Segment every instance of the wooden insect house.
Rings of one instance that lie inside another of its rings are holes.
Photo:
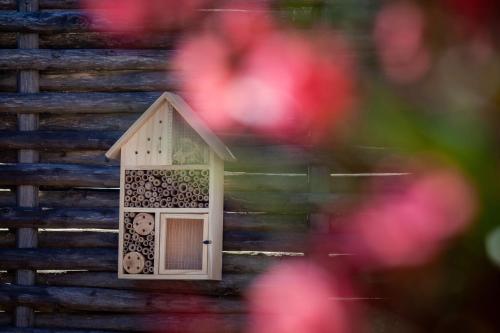
[[[106,153],[107,158],[121,159],[120,188],[119,258],[118,274],[120,278],[145,279],[221,279],[222,257],[224,160],[234,160],[232,153],[203,122],[180,96],[165,91]]]

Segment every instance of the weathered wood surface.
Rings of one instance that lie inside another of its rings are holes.
[[[239,296],[243,295],[246,289],[258,275],[256,274],[238,274],[224,273],[222,280],[218,281],[210,280],[157,280],[153,283],[147,280],[118,279],[115,271],[88,271],[85,272],[38,273],[36,281],[38,285],[56,286],[89,287],[120,289],[146,291],[155,291],[169,293],[196,294],[200,295],[223,296]]]
[[[165,71],[137,71],[101,71],[97,72],[93,71],[63,72],[40,72],[40,90],[46,92],[131,92],[174,91],[178,90],[180,85],[179,78],[173,73]],[[15,79],[15,74],[11,74],[7,73],[0,77],[0,91],[7,92],[15,91],[16,84]]]
[[[0,166],[0,172],[3,176],[0,180],[0,185],[9,185],[32,184],[42,186],[63,187],[109,187],[114,188],[119,187],[119,168],[114,166],[96,166],[76,164],[28,163],[7,163]],[[262,174],[240,173],[233,173],[227,172],[225,175],[225,191],[229,192],[242,191],[248,191],[271,192],[275,191],[296,192],[304,191],[307,185],[306,181],[306,176],[302,174],[276,174],[270,175]]]
[[[145,111],[162,93],[144,92],[134,92],[130,93],[50,93],[28,94],[0,93],[0,112],[5,113],[113,113],[128,112],[136,113]]]
[[[27,328],[23,328],[7,326],[0,326],[0,331],[6,333],[113,333],[118,331],[114,331],[95,329],[75,329],[53,328],[35,328],[31,327]]]
[[[29,306],[39,310],[65,310],[111,312],[121,312],[144,313],[156,312],[173,313],[244,313],[245,307],[242,301],[234,298],[212,298],[200,296],[142,292],[99,288],[56,287],[24,286],[8,285],[10,286],[0,286],[0,306],[11,307],[18,305]]]
[[[82,314],[60,313],[38,313],[36,321],[37,327],[57,327],[87,329],[98,329],[121,330],[128,332],[158,332],[181,333],[230,333],[243,332],[247,321],[247,316],[240,314],[199,314],[195,315],[185,314],[170,314],[166,313],[146,314]],[[54,333],[60,333],[58,330]]]
[[[0,70],[21,70],[25,69],[36,70],[66,70],[77,71],[91,70],[95,71],[104,70],[159,70],[166,69],[168,62],[172,55],[172,51],[152,50],[129,50],[107,49],[65,50],[35,49],[0,49]]]
[[[2,226],[6,228],[26,227],[49,228],[74,228],[82,229],[86,228],[109,229],[118,229],[118,208],[90,208],[85,209],[73,208],[37,209],[32,210],[13,207],[4,207],[0,209],[0,217],[2,222]],[[307,225],[305,216],[297,215],[232,213],[226,212],[224,215],[224,229],[235,231],[268,231],[307,232]]]
[[[52,12],[45,12],[29,13],[4,11],[0,13],[0,32],[20,32],[27,33],[31,32],[40,33],[71,32],[80,32],[96,30],[101,30],[106,26],[105,22],[95,20],[91,20],[90,16],[84,12],[80,11]]]
[[[34,249],[14,249],[2,248],[0,253],[4,254],[0,259],[1,267],[7,269],[16,269],[16,267],[24,267],[36,269],[64,270],[79,269],[85,269],[95,271],[109,271],[116,272],[117,262],[117,253],[116,249],[109,248],[95,249],[84,249],[80,248],[66,249],[53,248],[33,250]],[[287,253],[269,253],[251,252],[236,253],[226,252],[223,255],[223,274],[251,274],[260,273],[279,261],[294,258],[294,255]]]
[[[264,232],[250,232],[224,231],[223,249],[227,251],[283,251],[302,252],[307,246],[307,234],[303,233],[285,232],[274,233]],[[112,248],[116,249],[118,246],[118,234],[114,232],[88,231],[40,231],[38,235],[38,242],[40,247],[49,248]],[[4,232],[0,234],[0,247],[8,248],[14,245],[14,237],[10,233]]]
[[[5,149],[26,149],[49,150],[70,150],[79,149],[83,150],[87,149],[106,150],[121,136],[122,132],[114,131],[104,131],[100,132],[92,131],[33,131],[29,132],[17,131],[0,131],[0,148]]]
[[[107,49],[112,48],[125,49],[167,49],[172,47],[179,38],[178,34],[170,33],[159,33],[127,34],[112,32],[85,32],[81,33],[72,33],[40,34],[40,48],[69,49]],[[6,33],[0,33],[0,48],[16,48],[15,33]]]

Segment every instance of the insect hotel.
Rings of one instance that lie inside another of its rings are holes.
[[[234,160],[232,153],[206,125],[180,96],[165,91],[105,154],[108,158],[121,160],[120,193],[119,247],[118,274],[120,278],[143,279],[221,279],[222,260],[224,160]]]

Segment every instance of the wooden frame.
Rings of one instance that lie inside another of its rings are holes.
[[[160,215],[160,226],[159,230],[160,234],[159,243],[161,246],[159,250],[158,274],[163,275],[183,276],[188,275],[203,275],[208,279],[208,271],[209,253],[208,249],[212,244],[203,244],[202,249],[202,266],[201,270],[176,270],[164,268],[166,249],[165,249],[167,234],[167,227],[168,219],[180,219],[203,220],[203,240],[211,241],[209,233],[208,222],[208,214],[173,214],[165,213]]]

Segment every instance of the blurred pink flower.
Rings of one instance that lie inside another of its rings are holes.
[[[337,294],[332,278],[320,268],[312,263],[302,260],[279,264],[266,273],[259,277],[250,289],[248,294],[250,307],[250,324],[247,333],[336,333],[349,332],[346,311],[340,302],[331,298]]]
[[[204,0],[185,0],[181,1],[169,0],[150,0],[146,1],[140,0],[84,0],[83,5],[94,19],[104,23],[104,30],[121,31],[131,33],[137,33],[145,31],[169,28],[183,23],[197,14],[197,10],[208,1]]]
[[[230,12],[222,14],[220,19],[215,20],[216,28],[199,35],[184,44],[179,53],[176,63],[182,77],[184,93],[194,106],[213,128],[222,129],[237,126],[247,127],[274,137],[306,137],[313,132],[318,139],[331,130],[333,124],[344,116],[351,106],[354,98],[354,70],[347,46],[340,36],[318,32],[314,36],[295,33],[276,28],[264,11],[252,11],[248,14]]]
[[[386,6],[378,13],[375,24],[374,33],[374,38],[380,63],[387,77],[398,83],[411,83],[423,77],[429,69],[431,61],[429,52],[423,43],[425,26],[424,15],[420,8],[413,4],[408,2],[397,2]]]
[[[461,174],[454,170],[442,169],[427,172],[408,184],[401,193],[394,193],[378,197],[368,203],[353,219],[351,229],[354,236],[348,247],[358,257],[375,265],[385,266],[409,266],[421,264],[426,262],[439,253],[446,240],[461,233],[471,221],[475,213],[476,201],[472,189]]]

